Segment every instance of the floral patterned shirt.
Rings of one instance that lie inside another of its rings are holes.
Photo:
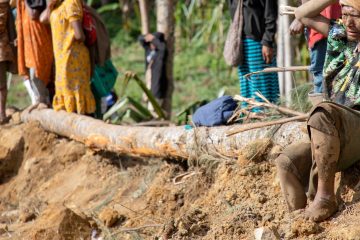
[[[360,63],[360,53],[355,51],[357,43],[348,41],[347,38],[345,27],[341,20],[331,22],[328,38],[326,59],[324,65],[324,95],[325,99],[344,105],[351,108],[360,105]]]

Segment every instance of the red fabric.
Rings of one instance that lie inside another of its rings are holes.
[[[338,4],[340,3],[337,3],[333,4],[324,9],[320,14],[329,19],[337,19],[341,17],[341,6]],[[308,42],[309,48],[313,48],[315,44],[316,43],[326,37],[312,29],[310,29],[309,34],[309,38]]]
[[[90,13],[87,9],[87,8],[83,6],[83,21],[82,26],[83,24],[84,33],[86,37],[86,39],[85,41],[87,46],[89,46],[93,45],[96,41],[97,37],[96,32],[96,28],[95,23]]]

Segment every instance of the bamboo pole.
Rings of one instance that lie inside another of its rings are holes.
[[[178,0],[156,0],[156,10],[157,22],[156,20],[157,31],[164,33],[166,41],[167,49],[166,73],[167,79],[167,87],[165,97],[162,103],[162,107],[166,112],[166,118],[169,119],[171,118],[172,108],[172,97],[174,89],[174,83],[173,70],[175,50],[175,10]]]
[[[245,78],[249,78],[253,75],[265,73],[280,72],[287,72],[304,71],[308,71],[310,70],[310,66],[291,66],[287,67],[272,67],[266,68],[263,70],[249,73],[244,76]]]
[[[151,31],[148,29],[150,29],[148,9],[148,0],[139,0],[139,4],[141,19],[141,31],[143,35],[147,34]]]
[[[272,131],[272,127],[267,127],[259,129],[251,130],[237,134],[229,138],[226,133],[235,126],[230,126],[189,128],[184,126],[162,127],[123,126],[107,124],[102,121],[94,119],[89,117],[61,111],[56,112],[50,109],[36,110],[29,112],[24,112],[21,116],[23,122],[38,121],[43,128],[58,135],[70,138],[83,143],[93,148],[115,152],[119,154],[132,155],[147,157],[168,157],[180,159],[187,159],[193,157],[198,157],[204,154],[210,155],[219,158],[220,155],[236,158],[241,151],[243,147],[252,141],[264,138],[269,138]],[[306,125],[302,123],[290,123],[283,126],[271,137],[275,144],[285,146],[298,139],[306,137],[306,132],[299,130]]]

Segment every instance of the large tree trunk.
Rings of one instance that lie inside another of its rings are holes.
[[[141,17],[141,21],[142,33],[144,35],[150,32],[149,18],[148,9],[148,0],[139,0],[139,4]]]
[[[222,155],[232,158],[236,158],[241,152],[242,148],[252,141],[271,137],[274,143],[285,146],[292,142],[302,138],[306,136],[306,131],[301,131],[302,127],[306,130],[306,124],[294,122],[285,124],[275,131],[276,127],[270,127],[252,130],[227,137],[226,133],[235,126],[210,127],[212,128],[203,127],[188,129],[183,126],[171,127],[143,127],[123,126],[107,124],[102,121],[80,115],[67,113],[63,111],[56,112],[49,109],[43,110],[34,110],[30,113],[22,113],[22,119],[24,122],[33,121],[39,121],[41,125],[45,130],[79,141],[95,148],[116,152],[122,154],[131,155],[161,157],[168,157],[186,159],[192,157],[198,157],[204,154],[210,155],[217,158]]]
[[[167,113],[167,117],[169,120],[171,116],[172,104],[172,95],[174,88],[173,68],[174,60],[175,34],[175,19],[174,14],[176,6],[177,0],[156,0],[157,16],[157,31],[165,34],[165,40],[166,38],[168,52],[166,66],[166,70],[168,85],[165,98],[162,106]]]

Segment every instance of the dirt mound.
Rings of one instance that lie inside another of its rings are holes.
[[[237,161],[225,161],[217,160],[216,164],[198,166],[172,160],[131,158],[107,152],[96,152],[76,142],[65,139],[44,131],[35,123],[30,124],[10,125],[0,128],[0,239],[122,239],[223,239],[254,239],[255,235],[266,229],[268,236],[280,236],[284,239],[359,239],[360,228],[357,224],[360,220],[360,166],[354,166],[346,172],[338,175],[338,194],[340,201],[340,211],[330,220],[320,224],[316,224],[301,220],[287,211],[280,189],[272,159],[279,150],[279,146],[273,146],[270,140],[249,144]]]
[[[80,216],[70,209],[58,204],[54,204],[56,205],[48,206],[35,222],[36,227],[34,231],[30,233],[31,239],[36,240],[51,239],[55,240],[76,239],[90,239],[92,230],[96,231],[97,227],[92,221],[83,216]]]

